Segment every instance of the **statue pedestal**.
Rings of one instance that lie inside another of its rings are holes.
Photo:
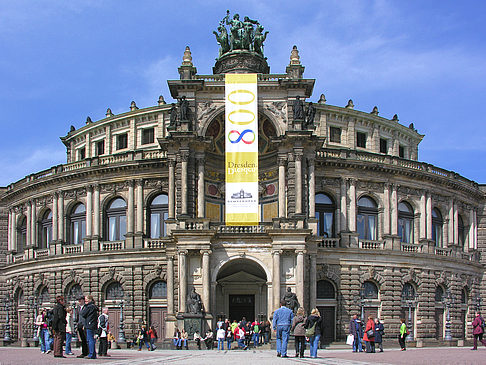
[[[193,338],[194,333],[197,331],[202,335],[204,330],[203,323],[204,315],[201,313],[183,313],[176,318],[184,324],[181,327],[188,333],[189,338]]]
[[[294,119],[293,122],[293,126],[294,130],[299,131],[303,130],[304,119]]]
[[[181,121],[180,122],[180,131],[187,132],[193,131],[192,130],[191,122],[188,120],[183,120]]]

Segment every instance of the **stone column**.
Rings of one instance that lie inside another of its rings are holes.
[[[179,251],[179,302],[178,311],[182,313],[186,313],[187,284],[187,279],[186,275],[187,271],[186,264],[186,260],[187,250]]]
[[[282,251],[280,250],[276,250],[272,252],[273,256],[273,281],[272,285],[273,289],[273,305],[274,309],[278,308],[280,306],[279,303],[281,298],[280,295],[280,255]]]
[[[93,218],[92,211],[92,191],[93,189],[91,185],[87,187],[86,206],[86,236],[91,238],[92,234],[92,216]]]
[[[341,178],[340,195],[340,209],[341,223],[340,228],[341,226],[341,231],[346,231],[348,230],[347,219],[347,182],[345,178]]]
[[[457,244],[459,243],[459,229],[458,231],[459,225],[459,213],[456,205],[455,205],[453,201],[451,205],[451,209],[453,212],[453,220],[450,219],[449,225],[453,227],[453,229],[449,228],[450,233],[449,237],[451,241],[453,236],[454,243]]]
[[[310,308],[314,308],[316,307],[317,275],[316,254],[311,254],[310,257]]]
[[[34,198],[32,201],[31,199],[31,244],[33,247],[37,247],[37,234],[36,236],[37,227],[36,206],[36,202]]]
[[[295,214],[302,214],[302,152],[299,148],[298,150],[294,150],[295,158],[295,200]]]
[[[128,181],[128,191],[127,212],[127,234],[133,234],[134,232],[134,184],[133,180],[129,180],[131,181]]]
[[[474,249],[478,249],[478,238],[477,219],[477,210],[475,209],[473,209],[473,222],[474,226],[473,235],[473,247]]]
[[[169,185],[168,206],[168,218],[170,219],[174,219],[175,217],[175,167],[176,161],[172,159],[169,159],[168,163],[169,167],[169,174],[168,179]]]
[[[316,193],[315,188],[315,162],[313,158],[309,158],[308,161],[308,165],[309,187],[309,217],[313,218],[314,216],[315,218],[315,197]]]
[[[391,205],[391,234],[394,235],[398,235],[398,204],[397,191],[398,187],[395,183],[393,186],[392,184]]]
[[[357,213],[356,198],[356,180],[352,179],[350,179],[349,193],[350,197],[349,218],[349,229],[352,233],[356,231],[356,217]]]
[[[57,195],[55,192],[52,196],[52,240],[57,242],[58,238],[58,200]]]
[[[97,183],[95,186],[94,184],[94,202],[93,206],[94,208],[93,231],[93,235],[97,237],[101,236],[100,235],[100,187]]]
[[[206,313],[210,313],[210,256],[211,250],[201,250],[202,258],[202,275],[203,287],[202,298],[204,310]]]
[[[64,233],[64,193],[60,191],[58,198],[58,238],[59,240],[64,242],[65,238]]]
[[[420,238],[422,239],[426,239],[427,237],[427,219],[426,198],[426,192],[422,191],[420,203]]]
[[[32,210],[31,206],[31,202],[27,202],[26,205],[26,245],[29,246],[31,245],[31,235],[32,227],[31,229],[32,224],[32,220],[31,216],[32,216],[31,212]]]
[[[8,215],[8,232],[7,239],[8,239],[7,243],[7,247],[8,251],[14,250],[13,249],[13,241],[12,237],[13,237],[12,231],[13,223],[13,211],[11,210],[9,210]]]
[[[427,239],[431,240],[432,238],[432,201],[431,194],[429,193],[427,194],[426,205],[426,215],[427,229],[426,227],[427,235]]]
[[[383,234],[386,235],[390,234],[390,198],[389,187],[390,187],[388,183],[384,183],[384,194],[383,201],[384,207],[383,226]]]
[[[475,238],[475,216],[474,211],[471,207],[470,212],[470,222],[468,238],[469,244],[468,243],[469,248],[473,249],[476,247]]]
[[[198,180],[197,203],[197,218],[205,218],[205,165],[204,156],[197,157],[198,171]]]
[[[144,209],[143,198],[143,180],[140,179],[136,181],[136,233],[139,234],[143,234],[144,229],[143,224]]]
[[[300,306],[303,306],[304,302],[304,255],[305,251],[303,250],[297,250],[296,252],[297,256],[296,261],[296,293]]]
[[[167,267],[167,310],[169,315],[173,315],[174,313],[174,260],[173,256],[168,256]]]
[[[189,151],[187,150],[181,150],[181,215],[187,215],[188,209],[187,195],[188,195],[187,185],[188,181],[188,173],[187,168],[188,170]]]
[[[278,198],[279,219],[280,218],[285,218],[286,216],[285,189],[285,176],[286,158],[285,154],[279,154],[278,158],[279,172]]]

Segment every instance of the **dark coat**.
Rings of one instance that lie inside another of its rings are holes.
[[[82,314],[82,309],[84,309],[85,305],[82,307],[80,306],[76,307],[76,311],[77,325],[78,330],[83,330],[85,325],[85,318]]]
[[[80,314],[81,315],[85,318],[85,328],[91,330],[95,331],[97,329],[98,325],[98,309],[96,305],[92,302],[88,302],[83,308],[83,309]]]
[[[382,342],[382,337],[384,334],[384,326],[381,322],[377,324],[375,324],[375,342],[380,343]]]
[[[359,336],[359,324],[355,319],[351,319],[349,326],[349,333],[356,337],[358,334]]]
[[[66,323],[67,325],[66,316],[66,312],[65,308],[62,304],[58,303],[57,302],[53,309],[53,316],[52,327],[53,331],[58,332],[66,332]]]
[[[317,323],[315,327],[315,335],[322,335],[324,332],[324,325],[322,319],[322,317],[313,315],[310,315],[306,320],[304,326],[307,329],[311,328],[317,320]]]
[[[481,316],[476,316],[472,323],[473,329],[473,335],[475,335],[482,334],[484,331],[482,327],[483,319]]]

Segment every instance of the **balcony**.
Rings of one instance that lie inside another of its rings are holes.
[[[401,251],[409,253],[416,253],[423,252],[423,246],[420,244],[407,243],[401,242]]]
[[[119,251],[124,249],[125,247],[125,241],[123,240],[121,241],[111,241],[101,242],[100,244],[102,252],[103,251]]]
[[[381,240],[361,240],[360,238],[359,243],[359,248],[369,250],[381,250],[385,249],[385,241]]]
[[[162,239],[145,239],[144,241],[144,245],[143,247],[147,249],[161,249],[165,248],[166,244],[166,240]]]
[[[62,247],[62,250],[63,254],[69,255],[81,253],[83,252],[83,245],[81,244],[71,244],[67,245],[63,245]]]
[[[317,244],[319,248],[338,248],[339,246],[339,238],[319,238],[318,242]]]

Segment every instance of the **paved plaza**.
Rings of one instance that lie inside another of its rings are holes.
[[[236,350],[228,351],[184,350],[180,351],[172,350],[158,350],[153,352],[130,350],[111,350],[111,358],[99,358],[95,360],[79,359],[74,357],[60,358],[53,358],[52,353],[47,355],[41,354],[38,348],[11,348],[0,348],[0,365],[7,365],[12,364],[19,365],[26,364],[30,365],[53,364],[88,364],[119,365],[188,364],[200,365],[207,364],[228,364],[232,363],[240,365],[249,364],[327,364],[344,365],[359,364],[363,365],[370,364],[401,364],[405,365],[418,364],[486,364],[486,348],[480,348],[477,352],[465,347],[459,348],[453,347],[410,349],[405,352],[393,349],[380,353],[373,354],[359,353],[353,353],[348,350],[320,350],[318,359],[311,359],[307,357],[303,359],[291,357],[287,359],[277,358],[274,350],[250,350],[246,351]]]

